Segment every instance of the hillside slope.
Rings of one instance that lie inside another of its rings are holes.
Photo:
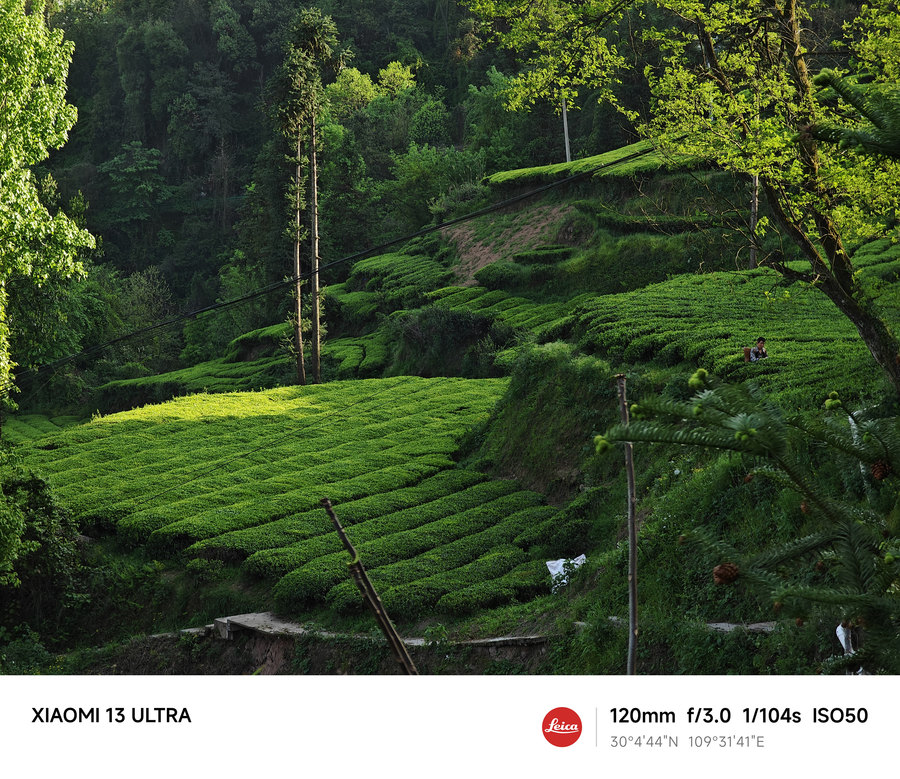
[[[264,590],[267,603],[291,615],[353,614],[361,603],[346,575],[345,557],[317,502],[322,496],[333,500],[391,614],[402,621],[442,620],[460,632],[516,631],[533,622],[562,633],[556,669],[577,672],[621,672],[625,634],[608,620],[626,615],[625,483],[620,458],[596,458],[592,439],[618,420],[613,376],[625,372],[631,399],[650,394],[678,401],[691,395],[687,377],[700,367],[727,381],[751,381],[786,411],[813,413],[836,391],[848,408],[876,405],[887,397],[885,383],[850,323],[812,286],[787,283],[771,270],[745,268],[743,239],[730,225],[745,185],[714,171],[666,171],[658,160],[646,159],[408,243],[394,252],[361,260],[324,292],[328,334],[324,349],[325,385],[271,389],[290,376],[289,358],[281,345],[290,325],[281,322],[239,337],[221,358],[166,374],[108,383],[95,398],[101,410],[127,409],[181,395],[189,397],[110,415],[26,442],[27,419],[18,423],[24,462],[42,473],[85,530],[196,571],[223,570]],[[705,623],[769,621],[774,613],[750,589],[716,587],[709,552],[678,543],[685,531],[703,530],[752,554],[819,529],[790,488],[747,477],[760,463],[745,455],[646,445],[637,447],[643,668],[661,673],[808,672],[833,652],[835,610],[789,616],[772,635],[710,634]],[[884,238],[856,249],[860,277],[894,322],[900,322],[897,245]],[[876,484],[812,447],[804,455],[833,498],[886,500],[894,482]],[[554,166],[494,176],[495,198],[568,174],[571,168]],[[585,553],[589,561],[566,590],[552,594],[544,560]],[[771,356],[763,363],[744,363],[743,348],[765,335]],[[828,579],[816,568],[809,581]]]

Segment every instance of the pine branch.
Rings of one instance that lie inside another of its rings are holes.
[[[832,529],[808,535],[790,542],[775,549],[765,551],[751,558],[750,563],[753,567],[768,569],[774,568],[796,558],[818,552],[832,544],[838,535],[836,530]]]

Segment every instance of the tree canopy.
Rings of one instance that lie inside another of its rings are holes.
[[[3,0],[0,10],[0,400],[10,392],[13,365],[9,353],[9,323],[7,319],[7,284],[13,277],[26,276],[39,285],[53,276],[70,276],[81,271],[76,249],[93,245],[93,238],[60,211],[51,212],[42,201],[32,167],[47,158],[49,151],[62,145],[76,119],[76,109],[65,101],[67,71],[74,46],[63,39],[62,31],[48,29],[41,13],[28,12],[25,0]]]
[[[900,197],[900,171],[896,160],[847,154],[838,148],[818,145],[808,129],[839,114],[837,105],[812,83],[815,71],[808,25],[814,4],[798,0],[752,0],[740,4],[700,2],[696,0],[659,0],[641,5],[615,0],[531,4],[523,0],[473,0],[472,9],[504,29],[500,41],[527,57],[529,69],[515,81],[511,93],[514,102],[527,103],[537,96],[552,97],[588,83],[600,88],[600,99],[615,102],[634,121],[638,131],[666,153],[710,162],[735,173],[757,176],[771,212],[747,238],[758,245],[771,223],[780,238],[760,260],[789,278],[817,285],[854,324],[872,354],[900,394],[900,358],[897,340],[859,283],[848,246],[885,234],[892,227]],[[896,3],[875,0],[863,8],[856,22],[845,25],[847,42],[858,64],[875,82],[889,80],[900,64],[900,30],[891,20],[896,17]],[[644,74],[651,98],[646,116],[626,107],[614,88],[626,63],[621,31],[625,13],[633,36],[656,47],[657,62],[646,65]],[[787,261],[793,256],[806,261],[805,271]]]

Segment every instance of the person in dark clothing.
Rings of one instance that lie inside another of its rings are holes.
[[[765,338],[761,337],[756,340],[756,346],[750,350],[750,361],[753,362],[767,358],[768,356],[765,346]]]

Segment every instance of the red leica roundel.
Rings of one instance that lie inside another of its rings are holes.
[[[571,709],[564,707],[558,707],[547,713],[543,719],[542,728],[543,735],[550,744],[559,747],[565,747],[574,744],[580,736],[582,731],[582,724],[579,715]]]

